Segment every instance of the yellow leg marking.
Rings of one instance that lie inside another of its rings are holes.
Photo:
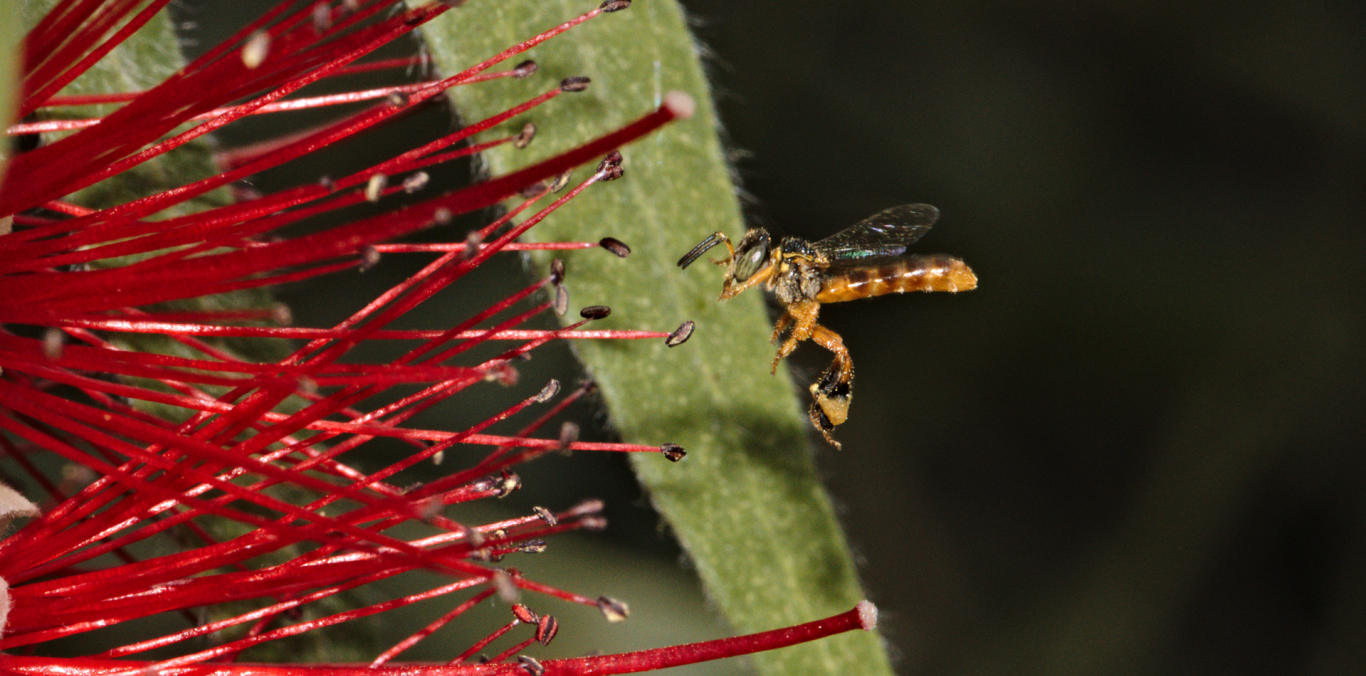
[[[816,320],[819,312],[820,304],[814,301],[805,301],[800,303],[795,303],[788,306],[787,312],[775,327],[773,340],[777,340],[781,333],[780,329],[786,328],[790,320],[795,322],[791,332],[786,340],[780,346],[771,366],[771,374],[775,374],[777,366],[779,361],[793,352],[799,342],[810,338],[814,329],[817,325]]]

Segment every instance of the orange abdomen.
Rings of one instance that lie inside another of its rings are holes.
[[[907,256],[887,263],[828,272],[821,291],[813,299],[819,303],[832,303],[896,293],[919,291],[938,291],[957,292],[976,289],[977,278],[970,268],[960,259],[944,255]]]

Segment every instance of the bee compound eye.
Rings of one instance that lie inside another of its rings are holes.
[[[747,253],[738,262],[735,275],[737,281],[743,281],[748,279],[759,271],[765,259],[765,251],[756,249]]]
[[[763,269],[770,251],[770,241],[766,233],[760,230],[754,230],[748,233],[738,249],[736,255],[736,262],[734,274],[736,280],[742,282],[748,279]]]

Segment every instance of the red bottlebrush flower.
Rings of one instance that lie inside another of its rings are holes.
[[[412,416],[485,380],[514,383],[517,359],[553,339],[680,339],[682,331],[589,331],[579,327],[608,313],[601,307],[586,308],[583,321],[552,332],[519,328],[531,317],[563,306],[560,293],[538,303],[531,298],[564,280],[559,270],[453,327],[433,330],[394,329],[393,323],[498,252],[524,248],[515,238],[587,188],[622,175],[616,149],[691,111],[690,99],[674,93],[639,120],[529,168],[426,199],[402,209],[299,235],[283,230],[306,219],[402,191],[423,192],[422,168],[479,150],[455,145],[586,83],[571,77],[525,105],[349,175],[217,207],[190,207],[189,200],[382,123],[453,86],[489,79],[491,68],[546,39],[629,3],[612,1],[445,80],[342,96],[345,101],[381,95],[381,102],[336,124],[236,159],[233,168],[199,180],[95,209],[65,201],[73,192],[96,185],[251,113],[299,105],[283,97],[349,66],[355,59],[435,18],[459,2],[414,6],[358,1],[284,4],[147,92],[99,98],[123,105],[95,121],[27,122],[10,133],[73,132],[10,158],[0,194],[0,276],[0,475],[37,504],[0,484],[0,527],[12,517],[31,517],[0,545],[0,670],[9,673],[376,673],[421,639],[498,597],[512,606],[512,619],[441,666],[403,666],[403,673],[625,673],[766,650],[874,624],[875,612],[868,604],[824,620],[754,635],[629,654],[539,661],[521,651],[554,638],[559,622],[518,602],[533,593],[600,608],[609,619],[624,618],[626,605],[557,588],[498,565],[509,554],[540,551],[548,535],[603,526],[597,502],[481,525],[460,522],[458,505],[519,489],[515,466],[559,449],[654,452],[679,461],[681,447],[579,442],[571,428],[540,436],[539,428],[585,389],[562,394],[555,382],[483,422],[459,431],[417,428]],[[20,116],[97,99],[61,99],[58,92],[168,3],[64,1],[30,31],[25,45]],[[278,308],[186,309],[182,302],[370,266],[379,254],[419,250],[441,253],[434,261],[331,328],[294,328]],[[248,665],[262,647],[443,596],[455,600],[445,616],[359,666]],[[385,243],[514,197],[520,200],[503,218],[451,245],[423,246]],[[481,459],[420,486],[396,486],[399,473],[461,444],[492,448]],[[365,595],[373,583],[419,570],[445,578],[435,587],[379,601]],[[377,470],[350,464],[347,454],[376,438],[397,439],[413,450]],[[290,354],[268,361],[246,359],[211,339],[298,339]],[[404,341],[414,346],[391,363],[369,364],[356,351],[370,341]],[[546,205],[568,169],[605,156],[595,173]],[[462,664],[520,625],[531,627],[484,664]],[[513,434],[490,434],[489,428],[540,405],[549,408]],[[463,352],[498,340],[509,347],[480,363],[460,363]],[[163,336],[176,352],[137,349],[131,336]],[[526,143],[530,130],[485,143]],[[174,420],[153,415],[148,406],[180,412]],[[146,621],[179,617],[175,629]],[[587,248],[597,243],[567,243],[543,248]],[[616,241],[601,245],[619,255],[628,248]],[[394,402],[379,397],[401,387]]]

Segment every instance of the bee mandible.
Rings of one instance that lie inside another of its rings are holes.
[[[785,237],[775,247],[770,234],[762,228],[751,229],[735,245],[722,231],[711,234],[677,262],[684,269],[714,247],[724,244],[730,255],[713,263],[727,266],[720,300],[727,300],[752,287],[763,285],[784,307],[784,314],[777,320],[770,340],[775,343],[787,333],[773,360],[770,373],[775,373],[779,361],[793,352],[800,341],[811,340],[835,355],[831,364],[808,389],[813,398],[807,413],[812,424],[837,450],[841,445],[830,435],[834,428],[846,421],[851,400],[854,369],[849,352],[839,335],[816,322],[822,304],[914,291],[966,291],[976,288],[978,278],[961,259],[945,255],[903,255],[907,247],[921,238],[938,219],[939,209],[927,204],[909,204],[886,209],[824,239],[813,243],[797,237]]]

